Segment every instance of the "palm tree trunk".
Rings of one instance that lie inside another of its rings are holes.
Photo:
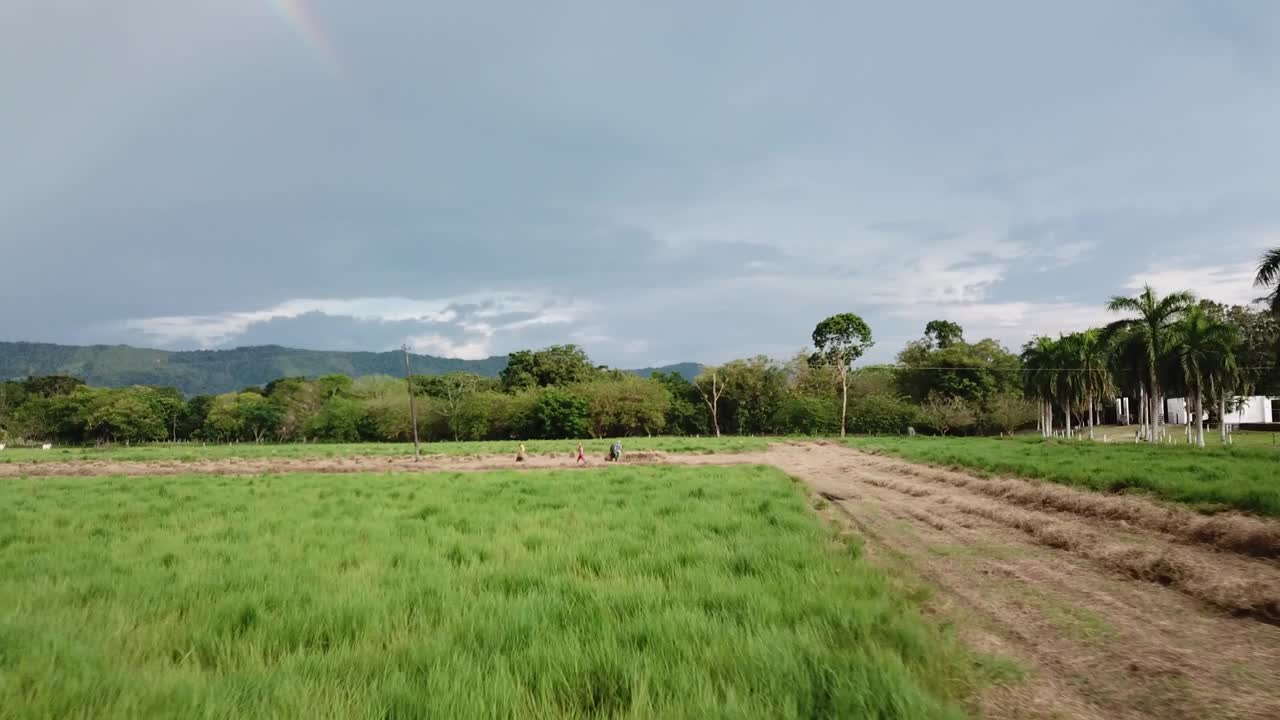
[[[1053,407],[1051,401],[1046,401],[1046,423],[1047,437],[1053,437]]]
[[[1094,441],[1095,437],[1094,435],[1095,417],[1094,397],[1091,391],[1088,395],[1089,411],[1089,439]]]
[[[1153,391],[1149,396],[1149,400],[1152,406],[1150,411],[1149,420],[1151,422],[1153,430],[1153,437],[1156,442],[1163,441],[1163,429],[1161,425],[1159,391],[1153,384]]]
[[[1157,419],[1159,430],[1158,436],[1163,440],[1168,434],[1168,423],[1166,397],[1162,387],[1157,394]]]
[[[1140,433],[1144,440],[1150,440],[1149,432],[1150,428],[1148,422],[1150,407],[1146,396],[1145,387],[1140,387],[1139,404],[1139,419]]]
[[[1223,445],[1227,445],[1227,424],[1226,415],[1225,388],[1218,390],[1220,421],[1220,440]]]
[[[1197,446],[1201,448],[1205,447],[1204,427],[1203,418],[1203,394],[1199,386],[1196,387],[1196,418],[1197,440]]]

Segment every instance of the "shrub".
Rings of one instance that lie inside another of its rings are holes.
[[[901,434],[906,432],[908,427],[919,423],[919,410],[907,400],[889,395],[877,394],[850,400],[848,423],[849,432],[860,434]]]

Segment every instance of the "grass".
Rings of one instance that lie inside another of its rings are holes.
[[[1044,479],[1057,483],[1107,492],[1140,491],[1160,499],[1187,504],[1206,512],[1232,509],[1280,518],[1280,454],[1263,448],[1201,448],[1124,443],[1110,443],[1034,438],[857,437],[846,440],[851,447],[939,465]]]
[[[219,477],[115,478],[0,481],[0,715],[9,718],[285,717],[484,718],[755,718],[768,717],[959,718],[954,700],[968,689],[974,663],[859,557],[859,545],[842,543],[807,510],[807,498],[791,480],[774,469],[744,466],[732,468],[624,467],[587,471]]]
[[[107,461],[182,461],[267,458],[327,458],[361,456],[413,456],[413,443],[347,443],[343,444],[301,443],[267,444],[241,443],[232,444],[159,443],[128,447],[119,445],[100,447],[56,447],[49,451],[26,447],[10,447],[0,452],[0,462]],[[759,437],[637,437],[620,439],[626,451],[643,450],[690,453],[726,453],[765,450],[770,439]],[[514,454],[520,441],[487,441],[483,442],[444,442],[422,443],[423,455],[463,455]],[[576,452],[577,440],[525,440],[527,451],[536,454],[561,453],[567,455]],[[587,454],[602,456],[612,443],[612,439],[582,440]]]
[[[1280,432],[1236,430],[1232,433],[1233,447],[1256,448],[1271,448],[1280,453]],[[1133,443],[1138,426],[1100,425],[1095,428],[1095,441],[1102,441],[1105,435],[1111,443],[1124,442]],[[1166,425],[1167,441],[1175,445],[1188,445],[1183,425]],[[1210,427],[1206,425],[1206,445],[1212,447],[1221,447],[1220,434],[1217,426]],[[1038,437],[1034,430],[1027,433],[1027,437]],[[1087,440],[1087,427],[1083,434]]]

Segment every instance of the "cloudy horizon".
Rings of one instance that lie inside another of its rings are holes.
[[[379,351],[407,343],[421,353],[470,359],[572,341],[601,363],[629,367],[795,353],[822,317],[851,310],[866,317],[878,342],[867,361],[888,361],[934,317],[958,321],[971,339],[990,336],[1015,349],[1033,335],[1072,331],[1108,320],[1105,301],[1150,283],[1162,291],[1189,289],[1219,302],[1246,303],[1261,293],[1250,285],[1257,256],[1280,243],[1280,94],[1280,6],[1243,2],[1119,6],[1107,2],[847,5],[649,3],[625,8],[566,2],[452,6],[325,0],[231,0],[204,4],[122,0],[111,4],[13,3],[0,6],[0,186],[1,340],[128,344],[177,350],[271,344],[317,349]]]

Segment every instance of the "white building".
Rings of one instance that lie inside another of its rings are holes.
[[[1280,397],[1253,396],[1251,397],[1237,397],[1233,403],[1229,404],[1226,420],[1231,425],[1249,423],[1280,423]],[[1188,413],[1187,402],[1184,398],[1167,398],[1165,403],[1166,411],[1165,423],[1177,425],[1186,422]],[[1117,398],[1115,402],[1116,416],[1123,421],[1128,412],[1130,421],[1137,423],[1136,402],[1126,398]],[[1206,399],[1205,420],[1209,420],[1209,411],[1216,411],[1216,407],[1210,408]]]
[[[1280,398],[1271,398],[1263,396],[1255,396],[1243,398],[1236,398],[1238,410],[1232,411],[1229,406],[1225,421],[1232,424],[1247,423],[1269,423],[1280,422]]]

